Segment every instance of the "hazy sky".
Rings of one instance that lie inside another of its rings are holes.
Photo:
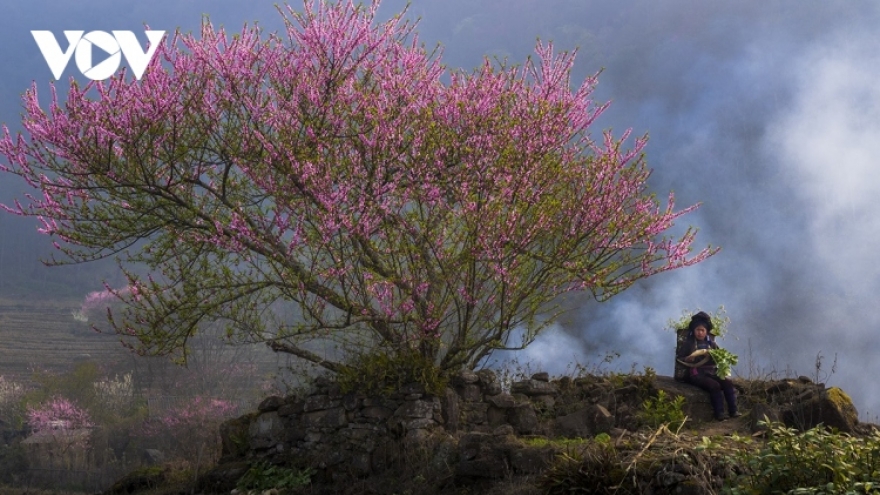
[[[749,345],[757,368],[813,375],[816,353],[826,356],[825,372],[837,353],[837,370],[827,381],[852,393],[863,420],[880,416],[880,391],[868,377],[880,373],[877,357],[880,312],[876,308],[880,269],[875,251],[880,244],[880,176],[877,172],[880,153],[880,43],[877,2],[759,1],[720,2],[627,0],[412,0],[409,15],[421,17],[419,35],[429,45],[442,44],[447,66],[471,68],[487,56],[522,62],[532,51],[536,38],[553,41],[559,49],[579,49],[576,80],[603,69],[596,96],[613,103],[596,127],[651,135],[646,157],[654,172],[650,184],[661,198],[674,189],[680,207],[702,201],[702,208],[682,220],[699,228],[698,245],[721,245],[722,252],[701,265],[658,276],[601,305],[584,300],[574,301],[575,311],[519,358],[543,362],[536,367],[559,373],[570,360],[585,361],[612,349],[620,352],[619,368],[648,365],[670,375],[674,336],[662,328],[685,309],[714,309],[723,304],[732,320],[731,336],[721,343],[741,356],[740,374],[747,374]],[[45,91],[52,76],[29,30],[50,30],[61,39],[63,29],[98,30],[198,29],[202,14],[233,31],[254,20],[271,32],[281,26],[272,1],[162,0],[151,2],[34,0],[5,4],[0,19],[0,121],[16,128],[20,110],[19,95],[34,81]],[[0,243],[19,223],[0,214]],[[402,9],[403,1],[385,1],[381,10],[386,17]],[[63,77],[79,76],[72,62]],[[7,182],[0,189],[7,193],[16,186]]]

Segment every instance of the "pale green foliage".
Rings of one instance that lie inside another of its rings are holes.
[[[646,399],[642,404],[642,408],[638,416],[648,425],[654,428],[658,427],[663,424],[668,424],[671,429],[675,430],[681,427],[685,421],[686,417],[683,411],[685,400],[684,396],[669,397],[664,390],[659,390],[656,397]]]
[[[710,354],[717,367],[717,375],[721,378],[728,378],[731,374],[731,368],[737,364],[738,360],[738,356],[724,349],[718,348],[720,349],[713,349],[709,350],[709,354]]]
[[[731,320],[727,314],[723,304],[715,312],[711,312],[699,309],[691,310],[686,309],[682,311],[681,316],[677,319],[670,318],[667,323],[667,329],[675,331],[682,328],[687,328],[692,316],[700,311],[704,311],[710,315],[713,328],[710,333],[718,338],[722,338],[727,334]]]
[[[740,451],[735,455],[734,462],[744,468],[744,472],[732,480],[724,492],[730,495],[787,494],[794,495],[838,495],[880,493],[877,481],[880,477],[880,432],[861,438],[829,430],[821,426],[803,432],[775,423],[770,425],[770,437],[766,445],[758,451]]]
[[[596,435],[594,439],[597,443],[604,444],[610,444],[611,440],[611,438],[609,434],[604,432]]]

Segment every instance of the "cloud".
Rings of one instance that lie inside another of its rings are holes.
[[[880,84],[880,55],[876,50],[879,40],[872,36],[854,37],[840,35],[835,41],[815,48],[795,62],[797,85],[792,108],[776,121],[767,144],[779,154],[782,165],[798,183],[798,191],[811,207],[808,239],[832,281],[840,285],[850,297],[873,297],[880,269],[875,261],[875,250],[880,244],[880,142]]]

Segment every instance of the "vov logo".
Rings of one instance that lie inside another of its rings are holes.
[[[68,43],[66,51],[62,50],[54,35],[50,31],[34,30],[32,34],[55,79],[59,80],[74,53],[77,67],[84,76],[92,80],[103,80],[109,78],[118,70],[122,56],[124,56],[136,79],[140,80],[166,31],[147,30],[145,33],[149,41],[149,49],[142,50],[135,34],[130,31],[112,31],[112,34],[102,31],[90,31],[84,35],[84,31],[64,30]],[[109,54],[107,58],[94,66],[92,56],[93,46]]]

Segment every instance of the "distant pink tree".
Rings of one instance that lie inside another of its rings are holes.
[[[200,458],[216,457],[219,453],[220,440],[218,427],[222,422],[235,416],[240,412],[236,404],[227,400],[200,396],[195,396],[168,410],[146,423],[143,432],[145,436],[167,442],[173,452],[190,461]]]
[[[35,433],[50,430],[71,430],[94,426],[87,411],[80,408],[66,398],[56,396],[45,403],[27,407],[27,418],[28,424]]]
[[[238,412],[238,406],[228,400],[196,396],[173,408],[159,416],[156,423],[167,429],[182,428],[194,428],[206,424],[216,424],[232,417]]]
[[[109,290],[105,290],[103,291],[95,291],[88,293],[81,306],[81,311],[88,311],[98,309],[107,309],[111,304],[119,301],[119,299],[115,293]]]
[[[558,315],[558,295],[582,290],[603,301],[646,277],[701,262],[716,251],[708,247],[693,254],[694,229],[672,238],[664,234],[695,205],[676,211],[671,192],[664,207],[646,189],[645,139],[604,133],[596,139],[589,130],[606,107],[590,100],[597,78],[591,77],[572,89],[570,77],[574,56],[538,43],[536,58],[514,67],[486,62],[472,72],[444,69],[439,53],[426,51],[402,15],[376,23],[377,0],[370,5],[306,0],[302,12],[280,8],[287,30],[266,36],[253,26],[232,37],[205,22],[200,38],[179,33],[163,44],[140,82],[124,74],[83,87],[73,84],[64,103],[50,86],[51,104],[42,109],[35,86],[24,95],[23,135],[5,133],[0,143],[1,170],[23,177],[38,193],[6,207],[14,213],[39,217],[61,253],[76,262],[116,255],[127,274],[132,291],[116,295],[128,305],[109,320],[142,353],[187,355],[187,343],[205,320],[226,321],[230,339],[261,342],[335,371],[351,353],[418,352],[446,370],[474,366],[495,349],[524,347]],[[151,277],[133,273],[138,263],[152,270]],[[523,342],[512,342],[515,328],[523,330]]]

